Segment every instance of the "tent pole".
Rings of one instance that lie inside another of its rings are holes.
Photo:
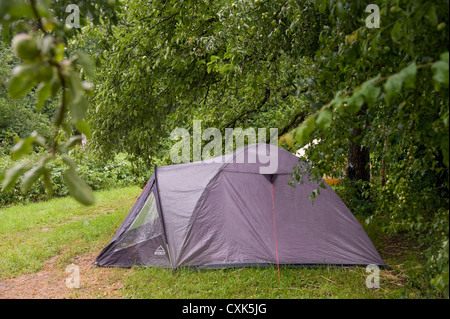
[[[174,265],[172,261],[168,243],[166,229],[163,215],[162,206],[160,200],[160,195],[158,183],[157,170],[157,165],[154,166],[155,181],[155,185],[157,193],[158,202],[159,208],[159,215],[161,219],[164,235],[165,240],[166,244],[166,248],[168,253],[169,261],[172,267],[172,270],[174,270]]]

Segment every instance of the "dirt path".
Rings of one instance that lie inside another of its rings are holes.
[[[57,264],[60,255],[55,256],[46,262],[42,270],[37,273],[21,275],[17,277],[0,281],[0,299],[52,299],[75,298],[109,298],[113,299],[122,298],[121,291],[123,280],[130,270],[125,269],[94,267],[84,270],[91,262],[95,255],[94,253],[89,253],[76,258],[72,263],[79,267],[79,288],[68,288],[66,284],[66,279],[72,275],[66,272],[66,268]],[[69,284],[75,282],[70,280]]]

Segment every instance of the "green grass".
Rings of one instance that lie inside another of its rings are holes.
[[[250,268],[196,271],[185,269],[174,271],[157,268],[134,268],[130,270],[117,268],[108,270],[112,281],[119,277],[122,282],[120,292],[123,298],[405,298],[434,297],[423,289],[428,284],[420,282],[420,276],[424,262],[419,250],[414,244],[402,237],[390,237],[380,231],[376,226],[367,230],[383,257],[393,270],[380,270],[380,289],[368,289],[365,284],[367,275],[364,268],[330,268],[316,269],[294,268],[282,268],[279,282],[276,268]],[[51,201],[0,209],[0,280],[15,277],[22,274],[35,273],[42,269],[46,261],[55,256],[59,256],[56,266],[62,269],[83,254],[90,252],[98,252],[131,207],[140,191],[136,186],[120,189],[96,192],[97,204],[90,207],[83,207],[70,198],[55,199]],[[91,274],[95,274],[100,269],[94,269]],[[93,296],[102,297],[97,291]]]
[[[25,273],[36,272],[42,269],[44,262],[53,256],[63,251],[70,250],[72,254],[87,252],[95,248],[108,233],[114,225],[128,210],[140,192],[136,186],[122,189],[96,192],[97,203],[93,206],[89,207],[82,206],[70,198],[62,198],[40,203],[25,205],[20,205],[0,210],[0,279],[7,278]]]
[[[365,285],[366,276],[365,269],[360,268],[350,269],[305,269],[291,268],[281,269],[281,277],[279,282],[276,268],[251,268],[195,271],[185,270],[179,271],[173,274],[170,271],[152,268],[133,271],[127,278],[123,296],[131,298],[217,298],[221,299],[232,298],[266,298],[270,299],[287,298],[398,298],[405,294],[402,289],[395,289],[392,284],[385,281],[385,287],[378,289],[367,289]]]

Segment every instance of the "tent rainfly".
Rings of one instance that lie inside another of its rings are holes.
[[[279,265],[302,265],[306,266],[329,265],[341,266],[374,264],[381,266],[386,265],[371,241],[357,220],[335,192],[327,184],[313,203],[308,197],[320,182],[309,182],[305,175],[303,184],[288,185],[299,159],[287,151],[269,144],[251,144],[226,155],[206,161],[157,167],[147,185],[108,245],[100,252],[95,261],[96,265],[110,267],[152,266],[172,268],[185,267],[214,268]],[[260,160],[260,153],[276,155],[277,167],[272,174],[261,174],[262,169],[269,164]]]

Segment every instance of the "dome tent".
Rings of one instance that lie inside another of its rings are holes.
[[[381,266],[385,264],[361,225],[333,190],[326,184],[319,197],[313,202],[307,198],[317,186],[318,182],[309,183],[304,175],[304,183],[294,186],[288,185],[295,166],[299,164],[298,158],[287,151],[269,144],[251,144],[226,155],[206,161],[157,167],[140,196],[112,239],[95,260],[95,265],[111,267],[154,266],[172,268],[191,266],[201,268],[217,268],[259,265],[364,265],[373,264]],[[259,156],[261,152],[275,156],[277,167],[271,174],[261,174],[268,163]]]

